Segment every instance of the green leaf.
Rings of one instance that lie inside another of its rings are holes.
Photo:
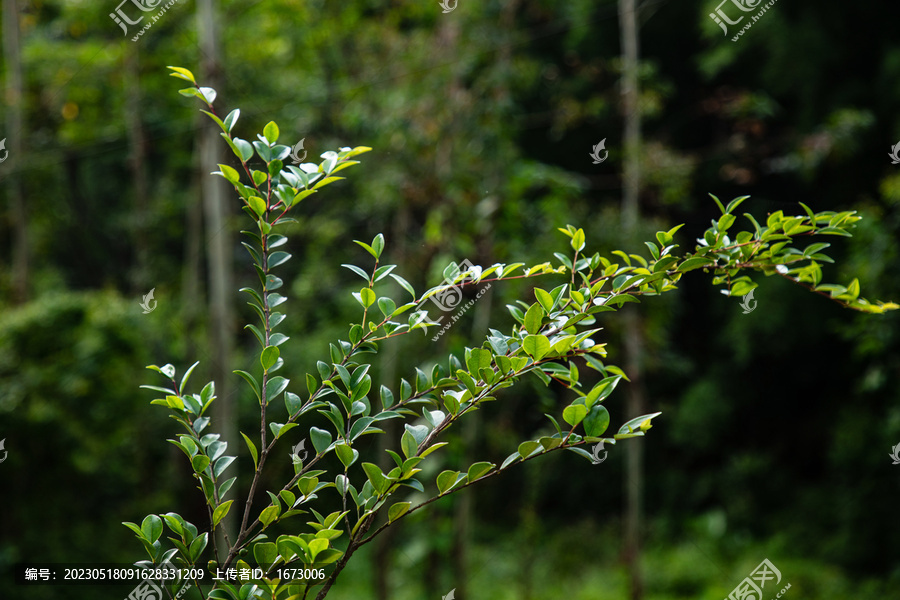
[[[469,357],[466,362],[466,366],[469,372],[476,380],[480,377],[479,373],[482,368],[490,368],[492,360],[492,355],[489,350],[482,348],[475,348],[470,350]]]
[[[266,206],[265,201],[261,198],[257,196],[251,196],[248,200],[248,204],[253,211],[261,218],[262,218],[266,211]]]
[[[310,435],[312,442],[317,454],[322,454],[330,445],[332,441],[332,436],[330,432],[313,426],[310,430]]]
[[[851,300],[856,300],[860,293],[860,287],[858,279],[854,278],[852,282],[847,287],[846,295],[850,296]]]
[[[742,196],[733,199],[727,206],[725,210],[726,213],[731,213],[743,202],[751,196]]]
[[[425,440],[429,432],[428,427],[424,425],[411,425],[407,423],[404,426],[407,432],[411,433],[417,445],[422,444]]]
[[[191,463],[194,471],[200,473],[204,471],[209,466],[210,462],[210,458],[204,455],[198,454],[191,459]]]
[[[441,442],[432,445],[423,451],[419,457],[424,458],[438,449],[444,446],[448,445],[448,442]]]
[[[650,428],[651,420],[662,413],[660,412],[644,415],[635,418],[627,422],[621,426],[618,433],[621,434],[628,434],[637,431],[644,431]]]
[[[384,492],[390,484],[390,481],[386,479],[384,474],[378,466],[372,463],[362,463],[362,467],[366,474],[374,489],[380,494]]]
[[[534,293],[536,298],[545,311],[549,313],[552,309],[554,304],[552,296],[547,292],[540,288],[534,288]]]
[[[544,314],[540,304],[533,304],[526,313],[524,317],[524,324],[526,331],[530,334],[536,334],[540,330],[542,321]]]
[[[349,269],[355,273],[368,282],[370,278],[368,274],[364,270],[359,267],[355,265],[349,264],[342,264],[341,266],[345,267]]]
[[[208,542],[208,532],[205,532],[199,536],[190,544],[189,553],[192,562],[196,562],[206,547]]]
[[[240,115],[240,109],[234,109],[227,115],[224,121],[225,129],[229,134],[232,130]]]
[[[416,294],[413,287],[402,277],[398,275],[391,273],[390,276],[405,290],[415,299],[416,298]]]
[[[213,469],[213,473],[214,477],[219,478],[223,472],[227,469],[236,458],[232,456],[223,456],[216,461]],[[290,425],[296,425],[295,423]]]
[[[264,126],[263,134],[270,144],[275,144],[280,134],[279,129],[277,125],[274,121],[271,121]]]
[[[181,398],[177,396],[171,395],[166,397],[166,402],[168,407],[178,410],[184,410],[184,404]]]
[[[251,144],[245,140],[238,138],[234,138],[233,143],[237,150],[236,154],[245,163],[251,159],[253,155],[253,149]]]
[[[369,308],[376,300],[376,295],[372,289],[365,287],[360,290],[360,302],[365,309]]]
[[[273,505],[270,505],[263,510],[260,515],[259,518],[263,525],[266,527],[276,520],[279,516],[280,512],[279,508]]]
[[[122,524],[132,530],[141,540],[145,540],[146,537],[140,527],[138,527],[135,523],[129,522],[122,522]]]
[[[278,348],[274,346],[267,346],[262,352],[260,356],[260,361],[264,371],[268,371],[277,361],[280,355],[280,352]]]
[[[537,442],[533,441],[526,441],[521,443],[518,447],[518,453],[523,459],[526,458],[534,452],[542,446]]]
[[[406,430],[401,437],[401,449],[406,458],[410,458],[416,455],[418,445],[412,433]]]
[[[303,403],[299,396],[291,392],[285,392],[284,397],[285,405],[289,415],[292,417],[298,413],[302,407]],[[312,377],[311,375],[307,375],[308,377]]]
[[[247,445],[254,463],[254,470],[258,469],[258,453],[257,449],[253,443],[245,433],[240,432]]]
[[[233,500],[228,500],[216,507],[213,513],[213,527],[217,526],[228,513],[233,502]]]
[[[380,258],[384,248],[384,238],[383,234],[379,233],[374,238],[371,246],[375,253],[375,258]]]
[[[734,215],[729,214],[725,214],[718,220],[717,227],[720,232],[726,232],[733,224],[736,218]]]
[[[487,473],[496,466],[494,463],[486,462],[477,462],[470,466],[467,474],[467,478],[470,483],[473,482]]]
[[[343,177],[330,176],[332,177],[327,177],[318,182],[312,189],[315,190],[331,183],[337,181],[344,179]]]
[[[682,262],[677,268],[678,271],[685,272],[703,267],[711,266],[715,262],[713,259],[705,257],[691,257]]]
[[[444,494],[445,493],[454,487],[458,480],[459,475],[460,475],[458,471],[446,470],[439,474],[436,481],[440,494]]]
[[[570,243],[572,248],[577,251],[581,251],[585,246],[585,235],[583,229],[578,229],[573,235]]]
[[[239,173],[233,168],[227,165],[219,164],[220,171],[223,177],[228,181],[233,184],[237,183],[240,179]]]
[[[278,555],[277,547],[275,543],[267,542],[257,542],[253,548],[253,555],[257,563],[266,569],[274,563]]]
[[[387,297],[383,297],[378,299],[378,306],[381,311],[386,318],[392,315],[396,309],[396,305],[394,301]]]
[[[335,452],[341,462],[345,467],[349,467],[355,462],[359,455],[358,451],[357,451],[347,444],[337,444],[335,447]]]
[[[583,404],[574,404],[566,407],[563,412],[563,419],[571,426],[576,426],[587,416],[588,410]]]
[[[217,94],[216,90],[210,87],[200,87],[199,91],[202,97],[208,104],[212,104],[216,98]]]
[[[183,79],[191,82],[196,84],[195,78],[191,71],[187,69],[179,67],[171,66],[167,66],[167,68],[176,72],[168,74],[171,76]]]
[[[288,385],[290,380],[283,377],[278,376],[271,378],[268,382],[266,392],[266,402],[267,404],[279,394],[285,390]]]
[[[583,421],[585,435],[591,437],[599,437],[605,432],[609,425],[610,421],[610,416],[606,408],[601,404],[596,404],[591,407],[590,411]]]
[[[145,539],[152,543],[156,542],[162,534],[163,528],[162,520],[159,516],[151,514],[146,517],[143,521],[140,529]]]
[[[290,259],[292,255],[286,252],[280,251],[276,251],[271,254],[268,261],[268,266],[270,269],[278,266],[285,263]]]
[[[368,251],[371,255],[377,259],[378,255],[373,248],[369,245],[363,242],[356,240],[354,240],[354,242]]]
[[[758,287],[758,284],[754,282],[746,280],[736,280],[732,286],[731,291],[731,296],[743,296],[747,294],[757,287]]]
[[[536,361],[541,360],[550,350],[551,346],[547,337],[542,335],[528,335],[523,342],[523,350]]]
[[[403,516],[404,514],[408,512],[411,506],[411,502],[399,502],[394,504],[389,508],[388,515],[388,521],[392,522]]]
[[[285,424],[272,422],[269,425],[272,432],[276,439],[279,438],[292,429],[298,426],[297,423],[291,423]]]

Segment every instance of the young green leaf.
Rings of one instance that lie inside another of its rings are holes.
[[[247,445],[254,463],[254,470],[258,469],[258,453],[257,449],[253,443],[245,433],[240,432]]]

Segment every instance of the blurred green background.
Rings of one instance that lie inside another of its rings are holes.
[[[207,0],[177,2],[133,43],[149,16],[128,3],[121,10],[144,21],[123,31],[110,17],[118,0],[3,0],[3,131],[8,158],[0,166],[0,425],[8,456],[0,466],[0,573],[19,561],[136,561],[145,556],[122,522],[174,510],[203,525],[204,505],[177,450],[164,441],[176,428],[140,384],[160,384],[146,364],[200,365],[194,383],[211,378],[207,234],[200,189],[212,178],[198,167],[199,102],[179,96],[165,65],[189,67],[202,84],[215,80],[221,114],[240,106],[239,136],[252,139],[268,120],[277,120],[287,145],[303,140],[311,158],[341,146],[372,146],[343,181],[304,201],[288,233],[294,261],[286,265],[285,375],[300,381],[356,316],[356,277],[340,263],[369,264],[354,240],[386,235],[385,258],[419,290],[438,284],[449,261],[537,263],[567,249],[567,239],[555,230],[570,223],[586,230],[589,251],[645,252],[642,240],[684,221],[675,239],[686,251],[718,211],[708,196],[752,196],[737,212],[802,214],[801,201],[816,210],[857,210],[863,217],[852,239],[829,237],[837,264],[826,268],[826,279],[844,284],[857,275],[868,299],[900,300],[900,170],[887,155],[900,137],[900,41],[896,34],[897,5],[786,0],[776,3],[734,43],[711,18],[715,0],[640,4],[641,214],[637,237],[625,238],[621,216],[624,155],[619,6],[612,1],[462,0],[446,14],[436,0],[222,1],[210,6],[216,22],[202,16]],[[458,599],[721,600],[766,557],[780,569],[789,599],[900,599],[900,470],[887,455],[900,440],[900,342],[897,315],[857,315],[787,282],[756,276],[758,309],[748,314],[695,271],[675,293],[641,303],[647,412],[663,411],[643,443],[642,591],[634,590],[624,549],[625,469],[623,442],[598,466],[569,453],[554,454],[435,504],[398,526],[386,543],[361,550],[328,598],[437,599],[455,587]],[[443,469],[480,459],[499,462],[570,396],[535,379],[511,389],[468,429],[450,436]],[[527,282],[498,283],[439,341],[413,335],[379,355],[375,385],[389,385],[482,340],[488,326],[509,329],[508,303],[531,297]],[[253,316],[236,289],[256,281],[236,233],[244,224],[237,197],[229,194],[229,268],[233,274],[235,369],[254,364],[255,340],[240,326]],[[28,588],[28,600],[125,598],[128,587]],[[236,376],[218,384],[218,394],[235,398],[243,431],[254,430],[255,401]],[[612,362],[623,366],[621,319],[603,321]],[[607,402],[614,425],[625,421],[625,383]],[[27,597],[3,575],[0,599]],[[588,154],[603,138],[610,157],[596,166]],[[144,315],[139,303],[152,287],[159,307]],[[236,163],[223,141],[219,162]],[[276,470],[290,471],[287,447]],[[245,498],[246,476],[234,488]],[[241,445],[239,465],[251,465]]]

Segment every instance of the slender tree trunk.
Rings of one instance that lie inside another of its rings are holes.
[[[210,338],[213,363],[213,377],[217,385],[217,400],[213,407],[213,419],[222,440],[227,443],[231,452],[236,452],[238,447],[234,389],[231,371],[231,360],[234,346],[233,275],[233,259],[232,236],[228,228],[229,208],[229,196],[226,184],[221,178],[206,175],[216,170],[219,163],[224,162],[218,126],[208,119],[200,132],[200,149],[203,199],[206,218],[206,232],[209,272]],[[218,15],[215,10],[213,0],[197,0],[198,37],[202,59],[200,68],[202,79],[215,89],[220,90],[222,82],[220,64]],[[224,521],[219,538],[220,561],[224,558],[226,548],[221,534],[226,532],[233,541],[236,534],[236,516],[239,511],[231,511]]]
[[[186,334],[185,356],[197,356],[199,352],[197,343],[198,335],[202,329],[200,313],[205,303],[202,276],[203,203],[201,197],[205,177],[202,173],[199,155],[195,155],[193,193],[189,196],[186,218],[184,246],[184,266],[182,276],[182,296],[181,307]],[[201,126],[201,119],[207,119],[206,115],[197,114],[197,128]]]
[[[8,175],[4,179],[4,183],[12,210],[12,275],[13,301],[18,304],[26,303],[29,295],[30,267],[29,253],[28,216],[20,167],[26,164],[22,159],[26,132],[24,128],[23,109],[23,79],[19,32],[19,18],[16,0],[3,0],[3,49],[5,60],[6,86],[4,103],[6,107],[5,131],[0,139],[6,139],[6,151],[0,151],[0,158],[6,157],[2,168]]]
[[[623,109],[625,121],[625,155],[622,215],[626,245],[634,241],[639,215],[641,119],[638,76],[639,40],[636,0],[619,0],[619,9],[621,46],[623,58]],[[629,440],[625,447],[626,465],[624,479],[626,501],[625,518],[625,547],[624,556],[629,569],[631,600],[639,600],[644,596],[641,569],[641,547],[643,476],[643,439]],[[627,418],[632,418],[645,413],[645,396],[642,379],[643,346],[641,318],[633,306],[627,306],[624,315],[624,342],[626,370],[632,382],[628,387]]]
[[[147,168],[147,143],[142,118],[139,49],[139,44],[126,43],[125,62],[126,102],[126,117],[130,150],[130,166],[134,183],[135,203],[134,241],[137,253],[136,267],[133,271],[132,293],[145,293],[149,291],[146,287],[150,285],[149,276],[149,246],[147,225],[149,200]]]

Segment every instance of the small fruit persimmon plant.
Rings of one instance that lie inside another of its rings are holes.
[[[284,167],[291,147],[278,144],[279,127],[271,121],[253,143],[232,135],[241,111],[235,109],[222,120],[213,107],[216,91],[198,86],[189,70],[171,66],[172,75],[192,84],[179,93],[201,99],[240,163],[240,171],[223,164],[217,173],[233,187],[253,225],[244,242],[258,274],[259,288],[243,288],[259,320],[246,326],[260,343],[256,372],[238,371],[259,403],[259,434],[241,433],[253,465],[248,496],[240,502],[225,498],[236,479],[225,474],[234,460],[205,415],[216,396],[213,381],[196,394],[186,388],[196,362],[178,381],[173,365],[148,367],[165,376],[171,387],[142,386],[165,395],[151,402],[166,407],[185,432],[170,441],[186,455],[208,508],[208,521],[197,526],[174,512],[148,515],[140,525],[126,523],[146,548],[152,565],[167,564],[186,569],[202,566],[207,545],[229,510],[240,511],[239,530],[214,553],[221,560],[213,566],[233,576],[212,582],[210,577],[192,579],[204,598],[288,600],[326,597],[354,553],[389,527],[444,495],[455,493],[528,460],[566,449],[590,460],[589,446],[642,436],[659,412],[634,418],[608,435],[609,415],[603,403],[627,374],[606,361],[605,343],[598,341],[600,314],[617,311],[623,304],[672,291],[684,273],[703,268],[728,296],[746,296],[756,285],[744,271],[782,276],[854,310],[877,313],[898,308],[895,303],[871,303],[861,297],[857,279],[846,286],[822,284],[821,262],[834,262],[823,252],[830,244],[819,242],[797,249],[793,242],[812,235],[847,235],[858,217],[853,211],[815,213],[803,204],[804,216],[769,215],[764,227],[746,213],[752,229],[729,234],[735,223],[733,212],[746,197],[736,198],[726,206],[713,197],[722,214],[700,238],[693,252],[678,255],[674,237],[681,224],[647,242],[648,257],[616,250],[608,256],[587,253],[584,231],[570,225],[560,231],[569,239],[570,255],[555,254],[558,263],[447,267],[445,282],[420,294],[389,264],[381,264],[386,239],[379,233],[370,243],[356,242],[368,256],[368,266],[345,265],[364,281],[353,295],[361,309],[360,318],[317,364],[317,372],[289,378],[278,348],[289,339],[275,330],[285,318],[277,268],[290,259],[288,239],[277,230],[302,200],[341,178],[335,174],[359,163],[352,159],[371,148],[343,148],[321,154],[322,162]],[[380,342],[436,326],[425,310],[425,300],[466,285],[514,278],[537,278],[555,283],[552,289],[534,288],[534,300],[508,306],[514,322],[506,331],[491,328],[486,340],[427,372],[414,366],[397,388],[372,389],[371,365],[364,356],[378,353]],[[487,460],[441,472],[434,482],[421,481],[422,464],[444,445],[442,434],[527,374],[569,388],[573,400],[550,420],[546,435],[522,441],[500,464]],[[279,488],[259,490],[268,456],[314,411],[326,417],[329,427],[307,429],[314,451],[307,460],[294,459],[294,475]],[[378,425],[393,418],[405,422],[401,435],[387,452],[397,466],[384,473],[374,456],[361,456],[357,444],[363,435],[384,433]],[[579,381],[582,368],[597,370],[603,378],[588,390]],[[383,289],[389,275],[409,296],[403,299],[390,298]],[[404,499],[404,487],[432,495],[416,506]],[[334,473],[320,467],[322,459],[333,452],[342,467]],[[308,523],[299,524],[297,515],[307,515]]]

